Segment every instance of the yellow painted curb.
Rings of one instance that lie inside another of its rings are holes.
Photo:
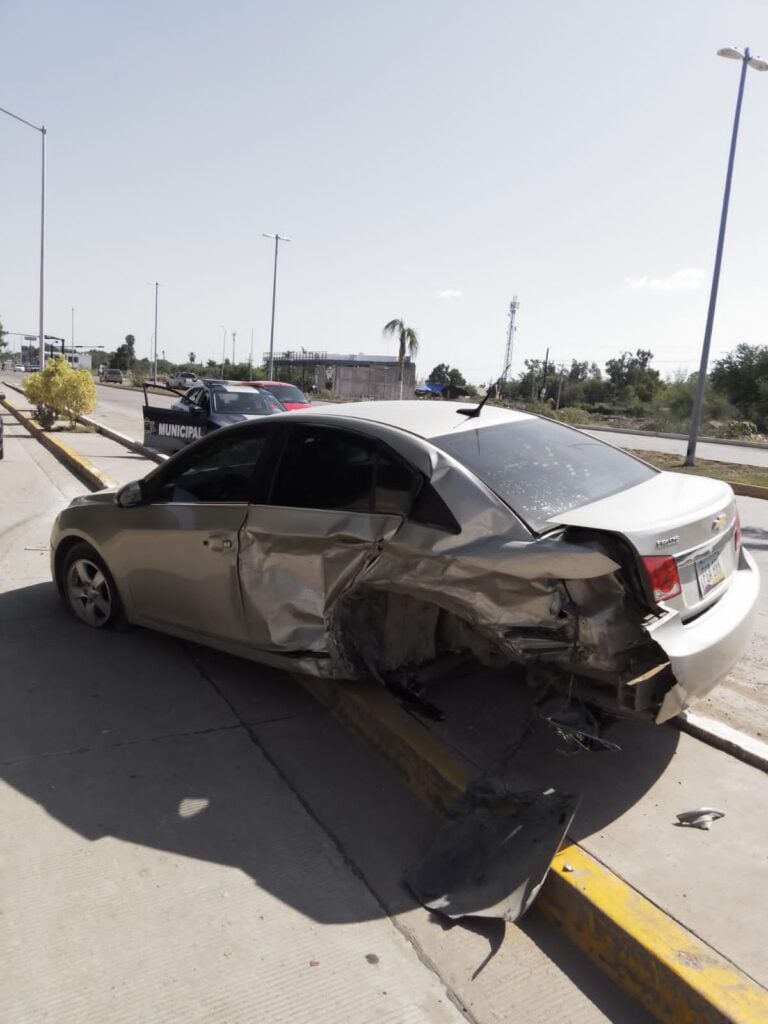
[[[109,475],[99,470],[88,459],[76,452],[65,443],[43,429],[41,425],[28,413],[19,409],[6,398],[2,403],[28,431],[50,451],[64,465],[71,470],[93,490],[102,490],[106,488],[117,486],[117,481],[113,480]]]
[[[624,990],[664,1024],[761,1024],[768,1021],[768,992],[622,880],[578,845],[567,845],[557,855],[535,905]],[[374,683],[339,683],[297,676],[295,680],[388,758],[420,798],[443,811],[455,802],[478,772],[478,767],[437,738],[419,721],[405,711],[382,686]]]

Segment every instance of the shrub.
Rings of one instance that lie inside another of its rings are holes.
[[[24,392],[29,401],[36,406],[37,419],[46,430],[51,429],[57,418],[67,418],[73,426],[78,417],[94,410],[97,398],[96,388],[91,374],[86,370],[74,370],[62,356],[51,360],[42,372],[36,373],[25,379]]]
[[[96,387],[92,375],[86,370],[75,370],[71,368],[58,379],[55,397],[55,404],[58,412],[63,413],[69,420],[73,427],[78,417],[94,411],[97,399]]]
[[[721,432],[724,438],[738,440],[755,438],[758,434],[756,423],[749,421],[730,420],[723,425]]]
[[[566,407],[556,411],[555,415],[558,420],[567,424],[574,425],[583,425],[591,423],[592,419],[588,412],[583,409],[575,407]]]

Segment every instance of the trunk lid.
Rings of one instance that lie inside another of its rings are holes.
[[[702,477],[662,472],[648,480],[614,495],[558,515],[551,520],[552,525],[563,525],[618,534],[626,538],[642,558],[674,558],[682,591],[680,595],[663,601],[664,606],[678,610],[687,621],[714,602],[726,589],[738,566],[738,551],[734,536],[737,514],[733,491],[727,483]]]

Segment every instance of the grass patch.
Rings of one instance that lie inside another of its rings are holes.
[[[744,484],[768,487],[768,468],[696,458],[696,467],[684,467],[682,455],[634,449],[630,453],[663,470],[691,474]]]

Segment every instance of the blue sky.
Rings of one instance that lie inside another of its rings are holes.
[[[520,302],[513,374],[527,357],[604,361],[624,349],[651,348],[663,373],[697,367],[703,331],[739,67],[714,55],[720,46],[737,44],[768,55],[768,5],[762,0],[647,0],[642,4],[587,0],[553,2],[421,0],[294,2],[159,0],[55,2],[51,0],[0,0],[0,105],[48,129],[48,212],[47,333],[68,336],[74,306],[76,343],[114,347],[131,331],[141,354],[150,354],[154,280],[161,281],[158,342],[169,358],[221,358],[223,331],[237,331],[237,356],[246,357],[253,327],[257,357],[268,347],[273,248],[261,233],[278,231],[293,240],[281,248],[275,347],[382,353],[394,350],[380,335],[385,321],[401,316],[420,334],[419,372],[446,361],[479,383],[502,371],[508,304],[515,293]],[[768,344],[768,249],[762,244],[768,212],[768,73],[748,72],[713,348],[714,356],[742,342]],[[7,331],[37,331],[39,136],[0,114],[0,316]]]

